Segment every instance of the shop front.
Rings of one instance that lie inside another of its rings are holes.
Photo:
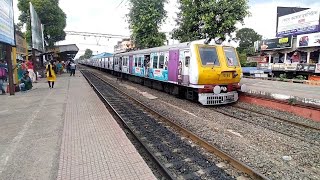
[[[267,67],[272,71],[275,76],[279,76],[284,73],[289,78],[294,78],[298,76],[304,76],[304,79],[308,79],[310,75],[316,75],[320,73],[320,33],[314,33],[308,34],[299,35],[296,37],[291,36],[266,40],[255,42],[255,49],[260,52],[262,61],[258,64],[258,68],[263,66],[263,68]]]

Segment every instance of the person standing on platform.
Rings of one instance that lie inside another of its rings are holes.
[[[29,73],[29,77],[31,78],[32,82],[35,82],[36,80],[36,76],[34,71],[34,67],[33,63],[29,60],[26,62],[27,70]]]
[[[47,79],[49,86],[50,90],[52,88],[54,88],[54,83],[56,80],[55,65],[54,67],[52,60],[46,67],[46,73]]]
[[[73,60],[70,65],[70,69],[71,73],[70,71],[70,76],[73,76],[71,75],[75,76],[76,66],[76,65]]]
[[[5,95],[6,93],[4,86],[4,83],[7,78],[7,66],[6,66],[4,61],[2,60],[0,60],[0,90],[2,91],[2,95]]]
[[[71,69],[70,71],[70,67],[71,61],[69,61],[65,64],[68,64],[66,65],[67,73],[70,73]]]

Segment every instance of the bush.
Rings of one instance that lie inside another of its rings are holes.
[[[287,75],[285,74],[280,74],[280,81],[284,81],[284,79],[287,79]]]
[[[295,79],[302,80],[306,80],[306,77],[302,75],[299,75],[295,77]]]

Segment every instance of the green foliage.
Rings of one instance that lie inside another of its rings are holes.
[[[241,67],[256,67],[257,65],[257,63],[255,62],[247,62],[247,55],[244,53],[239,53],[239,56]]]
[[[295,77],[295,79],[302,80],[306,80],[306,77],[302,75],[299,75]]]
[[[177,15],[178,18],[176,20],[177,26],[180,28],[175,29],[173,33],[173,38],[176,39],[180,40],[182,42],[186,42],[205,38],[205,34],[203,32],[202,33],[200,28],[201,24],[201,10],[197,7],[200,7],[201,3],[201,0],[180,0],[180,11]]]
[[[93,53],[94,52],[90,49],[86,49],[84,55],[80,56],[79,58],[80,60],[87,59],[91,58]]]
[[[166,12],[164,9],[164,4],[167,0],[130,0],[130,11],[128,15],[129,23],[129,27],[132,32],[131,37],[134,42],[136,47],[139,49],[155,47],[163,45],[166,39],[166,34],[159,32],[159,28],[162,23],[166,17]]]
[[[21,12],[21,14],[19,18],[20,22],[18,25],[21,27],[22,23],[27,25],[27,29],[26,36],[29,43],[30,43],[31,36],[30,17],[29,2],[31,1],[41,21],[44,26],[44,37],[46,42],[49,47],[53,47],[55,42],[57,42],[65,39],[66,33],[65,34],[64,29],[66,26],[66,15],[63,11],[59,6],[59,1],[57,0],[18,0],[18,7]]]
[[[285,74],[280,74],[280,81],[285,81],[283,80],[287,79],[287,75]]]
[[[252,29],[250,28],[242,28],[236,32],[236,37],[239,41],[240,39],[239,47],[237,48],[238,52],[242,53],[246,53],[248,55],[252,55],[255,53],[254,50],[254,42],[262,39],[262,36],[260,35]]]
[[[243,23],[245,17],[249,15],[249,11],[248,0],[236,0],[232,1],[222,0],[218,1],[214,0],[179,0],[180,4],[180,12],[178,16],[177,22],[178,28],[174,30],[173,37],[183,42],[197,39],[210,38],[208,39],[220,38],[225,41],[226,35],[229,35],[236,30],[235,24],[239,22]]]
[[[297,99],[292,97],[288,99],[288,104],[293,105],[295,105],[297,103]]]

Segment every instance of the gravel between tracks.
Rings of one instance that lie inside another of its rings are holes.
[[[196,103],[190,102],[186,100],[175,98],[175,97],[159,91],[133,83],[127,81],[117,82],[115,77],[108,74],[104,74],[105,79],[149,106],[163,113],[183,126],[209,142],[219,147],[231,155],[246,163],[267,176],[272,179],[320,179],[320,153],[319,146],[313,145],[294,138],[283,135],[256,125],[223,115],[214,111],[209,107],[204,107]],[[271,111],[274,116],[285,117],[298,120],[302,118],[280,111]],[[265,110],[263,108],[243,103],[237,105],[243,105],[251,108],[255,110]],[[283,156],[289,156],[293,159],[288,161],[283,159]]]

